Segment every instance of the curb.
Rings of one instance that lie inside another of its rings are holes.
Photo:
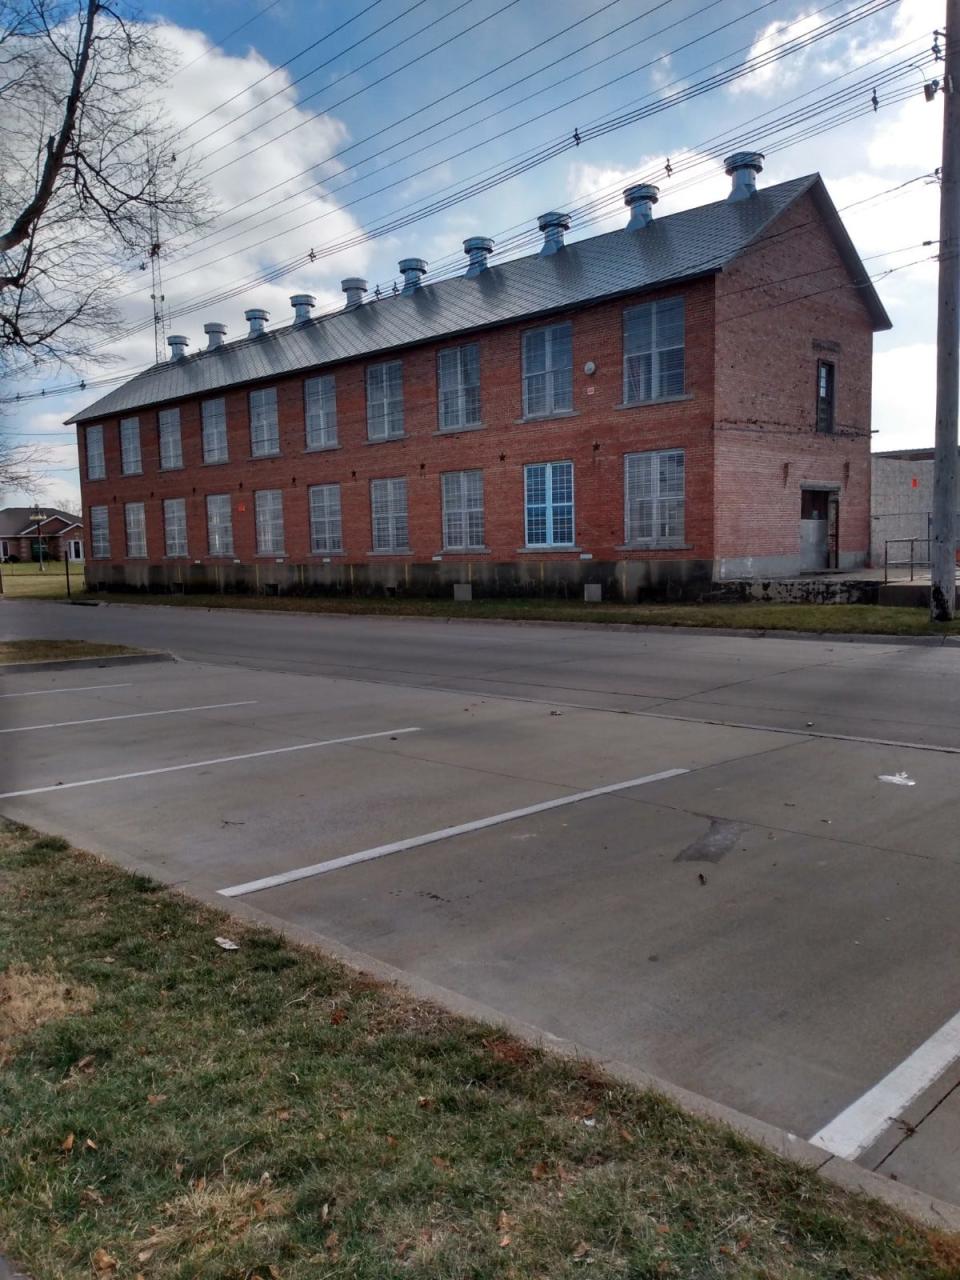
[[[19,662],[0,665],[0,675],[33,672],[128,666],[162,662],[176,662],[176,658],[171,652],[154,652],[96,657],[29,662]],[[4,1279],[0,1272],[0,1280]]]

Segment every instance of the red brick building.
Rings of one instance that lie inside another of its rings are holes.
[[[625,228],[565,245],[566,216],[543,215],[541,253],[488,267],[492,241],[465,241],[470,265],[456,278],[421,284],[427,265],[416,258],[400,263],[406,283],[398,295],[365,300],[365,281],[344,280],[345,308],[311,319],[312,297],[296,296],[294,324],[267,331],[265,312],[247,311],[252,332],[239,341],[223,343],[224,325],[207,323],[208,348],[187,357],[185,338],[171,338],[172,359],[133,379],[77,415],[89,581],[94,585],[189,589],[438,591],[466,582],[478,593],[581,592],[586,585],[629,599],[648,591],[696,594],[720,580],[864,565],[870,542],[870,393],[873,332],[891,324],[818,175],[758,190],[759,153],[740,153],[727,163],[734,187],[725,201],[655,218],[656,187],[629,188]]]

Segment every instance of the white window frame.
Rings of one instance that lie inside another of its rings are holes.
[[[373,552],[382,554],[403,553],[409,552],[409,523],[407,482],[405,476],[370,480],[371,527]]]
[[[234,557],[234,548],[231,495],[227,494],[211,494],[206,496],[205,502],[207,526],[207,536],[208,554],[212,557]],[[212,519],[211,502],[216,502],[216,508]],[[224,519],[224,507],[226,519]]]
[[[685,545],[685,450],[676,448],[625,454],[624,459],[624,508],[626,545],[642,547],[676,547]],[[650,527],[650,534],[637,532],[644,527]]]
[[[221,397],[201,401],[202,437],[202,450],[203,462],[211,465],[229,461],[227,426],[225,399]]]
[[[572,322],[565,322],[524,331],[522,338],[523,414],[525,418],[546,418],[573,412],[573,345]],[[543,368],[531,369],[535,357],[534,348],[543,340]]]
[[[85,434],[87,480],[98,480],[106,478],[106,467],[104,445],[104,427],[98,424],[87,427]]]
[[[281,556],[285,555],[284,544],[283,492],[279,488],[255,491],[255,517],[257,554],[263,556]]]
[[[685,350],[685,300],[682,294],[626,308],[623,314],[623,405],[643,404],[684,396],[686,387]],[[647,321],[649,344],[636,335],[636,329],[642,321]],[[676,320],[670,320],[670,313],[679,310],[679,343],[675,339]],[[637,393],[641,383],[648,379],[647,395]],[[676,378],[678,369],[679,364],[679,386],[667,380]],[[650,361],[646,370],[642,367],[645,360]]]
[[[0,561],[5,561],[9,555],[9,544],[8,540],[0,539]]]
[[[250,439],[252,457],[265,457],[278,455],[280,451],[279,426],[277,402],[277,389],[272,387],[253,390],[249,393]]]
[[[139,418],[133,417],[120,420],[121,468],[122,475],[129,475],[142,474],[143,468]]]
[[[574,547],[576,538],[575,511],[574,470],[572,461],[562,461],[528,464],[524,468],[524,520],[525,546],[529,548],[551,548],[568,549]],[[558,540],[556,536],[559,510],[569,507],[570,539]],[[544,540],[531,539],[531,516],[542,509],[544,516]],[[543,471],[543,501],[531,502],[531,482],[535,473]],[[569,476],[569,499],[556,499],[554,482],[562,476]]]
[[[124,521],[126,545],[126,559],[147,559],[145,508],[143,501],[124,504]]]
[[[366,374],[367,440],[378,441],[399,438],[405,436],[403,392],[403,363],[399,360],[367,366]]]
[[[337,554],[343,552],[341,494],[340,485],[336,483],[312,486],[308,489],[308,501],[310,525],[311,553],[316,554]]]
[[[308,450],[333,448],[338,445],[337,422],[336,387],[334,374],[305,379],[304,386],[305,445]]]
[[[485,509],[484,476],[481,468],[442,473],[441,482],[444,549],[457,551],[472,550],[485,550]]]
[[[82,539],[79,538],[69,539],[68,552],[68,558],[73,561],[78,562],[83,560]]]
[[[179,407],[158,411],[158,436],[159,464],[161,470],[183,469],[182,441],[180,413]]]
[[[188,556],[186,498],[169,498],[163,500],[163,515],[165,555],[170,558],[184,558]]]
[[[480,343],[469,343],[461,346],[443,349],[437,352],[438,406],[438,426],[441,431],[452,431],[481,425],[480,355]]]
[[[93,559],[109,559],[111,555],[109,525],[109,508],[105,505],[98,505],[89,507],[90,538],[91,542],[91,555]]]

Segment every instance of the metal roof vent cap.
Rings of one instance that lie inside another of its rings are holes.
[[[538,220],[538,227],[544,235],[544,242],[540,252],[540,256],[548,256],[561,250],[564,246],[564,232],[570,228],[571,219],[569,214],[561,212],[551,211],[540,216]]]
[[[204,324],[203,329],[208,338],[207,350],[212,350],[222,345],[227,329],[226,324],[219,322],[211,322]]]
[[[399,261],[398,266],[404,278],[404,282],[402,290],[402,294],[410,294],[420,287],[422,277],[427,271],[427,262],[419,258],[408,258]]]
[[[269,319],[269,314],[266,310],[260,309],[249,309],[244,312],[244,317],[249,323],[249,329],[248,336],[252,337],[260,335],[264,333],[266,324]]]
[[[492,238],[477,236],[463,240],[464,253],[468,255],[469,261],[466,276],[473,277],[478,275],[487,268],[489,255],[493,252],[494,242]]]
[[[732,188],[727,198],[728,202],[735,202],[747,199],[756,193],[756,177],[763,169],[764,154],[758,151],[741,151],[729,156],[724,163],[726,174],[732,178]]]
[[[341,282],[341,288],[346,296],[345,309],[352,309],[359,306],[363,303],[363,295],[367,292],[368,284],[365,279],[357,277],[344,279]]]
[[[653,219],[653,207],[659,200],[659,188],[651,184],[638,184],[626,188],[623,193],[625,204],[630,211],[630,217],[626,229],[633,230],[639,229],[650,223]]]
[[[307,294],[292,295],[289,300],[291,305],[294,309],[295,315],[295,323],[303,323],[310,320],[312,308],[316,305],[316,296]]]
[[[189,342],[188,337],[181,335],[171,335],[166,339],[171,349],[171,353],[170,357],[171,361],[179,360],[186,356],[186,348]]]

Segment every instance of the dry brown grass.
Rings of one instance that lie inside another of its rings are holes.
[[[136,1257],[141,1265],[150,1263],[151,1273],[162,1274],[164,1259],[188,1255],[200,1267],[212,1256],[240,1243],[273,1253],[290,1232],[283,1220],[292,1212],[293,1198],[290,1192],[275,1189],[266,1173],[259,1182],[227,1179],[198,1180],[185,1192],[163,1206],[163,1223],[152,1226]]]
[[[14,964],[0,975],[0,1062],[11,1055],[18,1040],[45,1024],[72,1014],[85,1012],[92,1008],[95,997],[94,989],[62,981],[49,961],[43,969],[35,969],[23,964]]]

